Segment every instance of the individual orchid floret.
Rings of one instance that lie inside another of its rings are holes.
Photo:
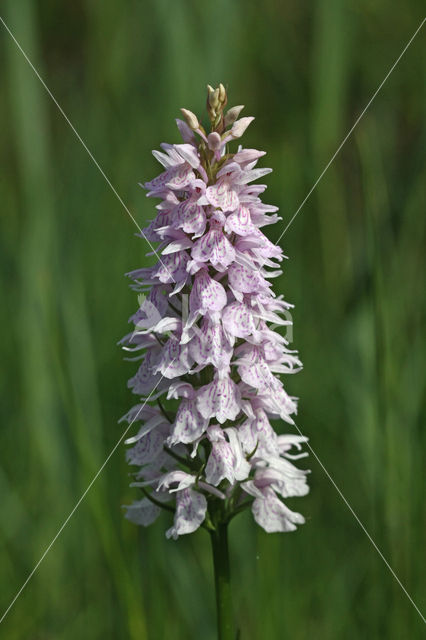
[[[234,421],[240,412],[240,391],[237,384],[231,378],[225,370],[218,370],[212,382],[200,388],[197,395],[197,407],[202,416],[209,419],[214,417],[221,425],[228,420]]]
[[[222,480],[227,479],[231,486],[237,482],[247,479],[251,470],[251,466],[244,456],[240,441],[236,430],[232,428],[223,429],[218,425],[213,424],[208,429],[206,435],[212,446],[205,470],[206,480],[210,483],[215,486],[219,485]]]
[[[307,494],[307,470],[296,467],[296,461],[307,454],[302,450],[306,437],[281,433],[283,421],[293,425],[298,400],[287,392],[283,377],[298,372],[303,366],[284,333],[291,324],[290,305],[273,290],[272,279],[280,274],[284,253],[263,234],[262,228],[277,221],[277,208],[260,200],[266,186],[257,182],[272,170],[256,167],[265,152],[236,145],[254,119],[240,116],[242,105],[227,108],[227,93],[223,84],[207,90],[207,122],[187,109],[182,109],[183,119],[176,122],[183,142],[163,145],[152,154],[162,166],[161,174],[143,184],[148,197],[157,199],[155,214],[140,235],[156,245],[156,263],[130,272],[131,286],[139,295],[139,307],[130,319],[133,330],[120,341],[130,361],[137,361],[137,369],[127,384],[139,400],[124,418],[133,429],[128,440],[127,460],[133,471],[132,486],[143,494],[126,509],[126,518],[145,527],[154,522],[162,511],[173,512],[173,524],[165,534],[174,539],[203,527],[214,534],[237,513],[250,506],[256,522],[268,532],[291,531],[304,522],[303,516],[289,509],[285,500]]]
[[[203,417],[197,407],[196,400],[196,393],[193,387],[189,384],[181,385],[180,394],[183,397],[177,410],[171,433],[167,441],[168,446],[180,443],[189,444],[197,442],[202,437],[208,426],[209,422],[208,418]]]
[[[268,533],[294,531],[297,527],[296,525],[305,524],[305,519],[301,514],[291,511],[277,495],[271,487],[265,486],[260,489],[256,487],[255,482],[251,486],[251,491],[248,487],[246,482],[245,489],[247,492],[255,497],[252,507],[252,511],[256,522]]]
[[[201,316],[208,315],[213,321],[218,322],[220,318],[220,313],[227,303],[227,295],[223,285],[209,275],[208,267],[203,267],[195,276],[189,299],[189,310],[190,312],[188,320],[190,326]]]

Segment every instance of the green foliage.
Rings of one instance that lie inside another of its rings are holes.
[[[174,120],[182,106],[200,113],[205,99],[205,84],[226,83],[232,104],[246,103],[245,115],[257,116],[244,143],[267,150],[267,166],[273,167],[266,201],[280,205],[283,220],[269,235],[276,240],[423,17],[420,0],[390,10],[386,2],[323,0],[313,3],[240,0],[118,2],[4,0],[2,15],[141,226],[153,215],[153,205],[136,186],[158,171],[150,152],[163,140],[178,141]],[[137,301],[122,274],[147,262],[144,242],[134,238],[135,227],[1,24],[2,86],[0,102],[1,220],[1,348],[0,517],[1,615],[121,435],[123,427],[116,422],[133,401],[124,383],[134,369],[115,346]],[[276,288],[294,303],[294,337],[306,369],[287,384],[301,400],[298,425],[418,605],[425,605],[421,585],[424,556],[422,510],[421,456],[425,407],[425,248],[424,79],[420,52],[426,35],[421,32],[280,243],[290,259]],[[144,532],[122,519],[120,505],[131,500],[123,446],[119,446],[1,626],[0,636],[13,640],[215,638],[214,592],[208,534],[204,531],[175,542],[164,539],[169,514]],[[424,624],[315,460],[311,457],[311,495],[295,502],[309,521],[294,534],[264,534],[246,513],[232,521],[230,535],[234,597],[243,640],[298,639],[420,638]]]

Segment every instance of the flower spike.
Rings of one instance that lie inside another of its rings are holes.
[[[307,455],[301,451],[306,437],[277,433],[270,421],[280,419],[292,425],[298,402],[286,392],[282,377],[301,370],[301,362],[285,337],[274,328],[291,326],[290,305],[273,292],[271,279],[281,273],[282,251],[265,237],[261,228],[278,220],[276,207],[264,204],[259,197],[266,187],[254,182],[271,171],[255,166],[265,152],[233,146],[255,118],[239,116],[244,106],[233,106],[225,113],[228,97],[223,83],[217,87],[207,86],[207,111],[210,130],[204,128],[198,116],[182,108],[183,120],[176,120],[183,143],[161,145],[162,150],[152,152],[164,169],[157,177],[143,184],[149,196],[158,200],[156,215],[144,232],[149,239],[158,243],[162,259],[155,266],[138,269],[128,274],[139,297],[140,307],[130,319],[135,329],[120,342],[141,366],[127,383],[139,400],[123,419],[136,426],[128,442],[127,461],[135,469],[133,485],[143,491],[143,497],[127,507],[126,518],[139,525],[150,526],[163,508],[174,513],[173,525],[165,532],[170,539],[193,532],[201,526],[214,532],[249,505],[255,520],[266,532],[292,532],[305,518],[285,505],[286,498],[306,495],[309,490],[306,480],[308,471],[296,467],[294,461]]]

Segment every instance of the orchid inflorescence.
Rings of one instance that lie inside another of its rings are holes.
[[[277,207],[264,204],[259,197],[267,186],[251,183],[272,170],[254,167],[265,152],[240,147],[232,153],[229,146],[242,135],[254,118],[240,116],[242,105],[225,111],[228,96],[222,83],[216,90],[208,86],[207,107],[211,130],[208,134],[194,113],[182,108],[184,119],[176,121],[184,143],[160,145],[163,149],[152,153],[165,169],[160,175],[143,185],[149,197],[160,198],[155,219],[139,234],[151,243],[158,243],[158,264],[128,273],[142,303],[130,320],[136,327],[120,343],[142,363],[128,384],[141,401],[122,418],[139,426],[138,434],[128,439],[127,461],[138,468],[132,485],[143,489],[143,498],[126,507],[126,518],[145,527],[154,521],[163,507],[174,512],[174,524],[166,533],[168,538],[190,533],[202,526],[212,530],[249,506],[257,523],[268,532],[290,531],[305,521],[302,515],[291,510],[282,499],[307,494],[306,471],[295,467],[292,460],[308,455],[300,450],[306,439],[303,435],[277,435],[269,421],[280,419],[292,424],[297,407],[296,399],[286,393],[279,374],[296,373],[302,366],[297,354],[273,327],[289,325],[288,311],[292,306],[273,293],[269,279],[281,274],[278,263],[284,258],[281,249],[272,243],[259,229],[278,220]]]

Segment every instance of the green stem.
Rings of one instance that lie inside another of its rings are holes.
[[[233,619],[231,586],[230,581],[230,572],[227,531],[227,524],[219,523],[211,533],[215,582],[217,617],[218,640],[235,640],[235,635]]]

